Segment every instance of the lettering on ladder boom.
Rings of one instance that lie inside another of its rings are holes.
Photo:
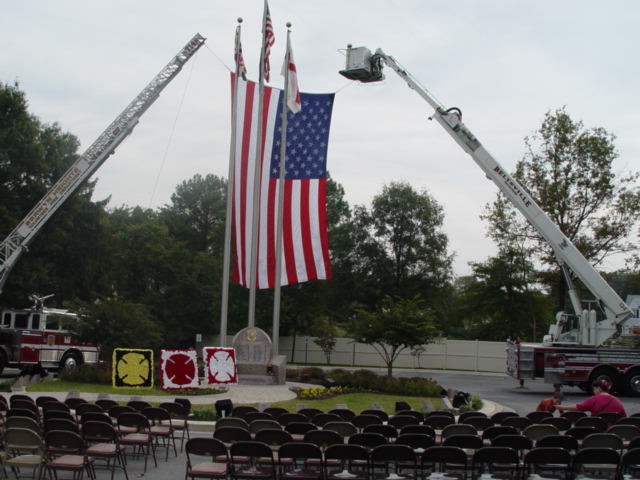
[[[518,184],[505,172],[498,166],[494,166],[494,171],[504,179],[506,184],[522,201],[526,207],[531,206],[532,202],[531,200]]]
[[[81,172],[76,166],[67,172],[59,181],[55,187],[40,205],[38,205],[24,221],[25,225],[30,228],[33,228],[41,222],[45,217],[49,209],[49,206],[53,205],[69,190],[71,186],[81,175]]]

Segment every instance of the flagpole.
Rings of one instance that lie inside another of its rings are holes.
[[[241,72],[240,44],[241,24],[243,20],[240,16],[237,20],[238,24],[236,28],[235,45],[235,66],[234,92],[232,100],[231,123],[231,134],[229,164],[227,192],[224,248],[223,265],[222,292],[219,342],[221,347],[226,347],[227,335],[228,313],[229,279],[231,242],[233,196],[235,177],[235,151],[236,135],[238,83]]]
[[[279,329],[281,294],[281,281],[283,230],[284,195],[286,164],[286,143],[287,131],[289,76],[288,71],[290,63],[290,31],[291,23],[287,21],[287,47],[285,57],[285,62],[286,72],[284,82],[284,88],[282,100],[281,125],[282,125],[280,151],[279,174],[278,206],[275,253],[275,278],[272,335],[272,343],[274,355],[278,355],[279,349]]]
[[[252,227],[251,252],[249,284],[250,288],[248,318],[248,326],[251,327],[255,326],[255,311],[257,283],[256,279],[257,273],[257,260],[258,240],[260,196],[261,185],[262,145],[263,104],[264,92],[264,67],[266,44],[266,28],[268,9],[268,5],[267,0],[264,1],[263,21],[263,38],[260,57],[259,82],[258,118],[256,132],[257,137],[256,148],[253,192]]]

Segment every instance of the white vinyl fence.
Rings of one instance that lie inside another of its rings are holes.
[[[425,345],[420,350],[404,350],[394,363],[394,368],[450,369],[455,370],[504,373],[506,369],[506,342],[450,340],[443,339],[437,343]],[[381,356],[371,346],[356,342],[348,338],[339,338],[331,355],[329,365],[337,367],[341,366],[356,367],[385,367]],[[293,337],[280,337],[279,346],[279,353],[286,356],[287,362],[302,365],[306,364],[327,365],[327,359],[318,345],[314,342],[314,338],[298,336],[295,340],[295,349]]]

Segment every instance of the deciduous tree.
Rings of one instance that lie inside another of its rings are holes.
[[[377,292],[374,292],[374,301],[384,294],[408,297],[421,292],[430,301],[433,296],[450,281],[452,257],[447,251],[448,239],[443,229],[444,214],[442,207],[426,190],[418,194],[409,183],[392,182],[384,187],[382,192],[374,197],[370,211],[361,206],[355,210],[355,247],[358,260],[355,267],[366,276],[366,281],[376,286]]]
[[[527,150],[523,159],[518,163],[514,177],[521,183],[560,229],[594,265],[598,265],[613,254],[628,254],[638,247],[629,237],[637,231],[640,211],[640,195],[637,184],[638,172],[630,172],[616,176],[614,172],[614,160],[619,156],[614,143],[615,137],[602,128],[585,128],[582,122],[573,120],[564,107],[547,113],[539,130],[533,135],[525,139]],[[557,262],[553,251],[537,231],[520,216],[514,215],[512,206],[502,198],[488,208],[486,217],[490,222],[490,236],[500,244],[517,239],[527,250],[533,259],[545,268],[543,276],[558,294],[559,307],[564,310],[565,296],[565,283],[560,278]]]
[[[430,343],[437,337],[438,333],[434,327],[433,314],[425,305],[419,296],[407,299],[397,297],[385,296],[374,310],[357,309],[350,323],[349,333],[355,340],[372,346],[382,358],[387,367],[387,375],[392,377],[393,365],[399,354],[406,349]]]

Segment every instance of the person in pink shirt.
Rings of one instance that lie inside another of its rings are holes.
[[[584,401],[575,405],[557,405],[555,408],[561,412],[566,411],[589,411],[593,417],[601,413],[619,413],[626,417],[626,412],[623,405],[619,399],[609,393],[610,386],[608,382],[604,380],[598,380],[592,384],[593,391],[594,395],[588,398]]]

